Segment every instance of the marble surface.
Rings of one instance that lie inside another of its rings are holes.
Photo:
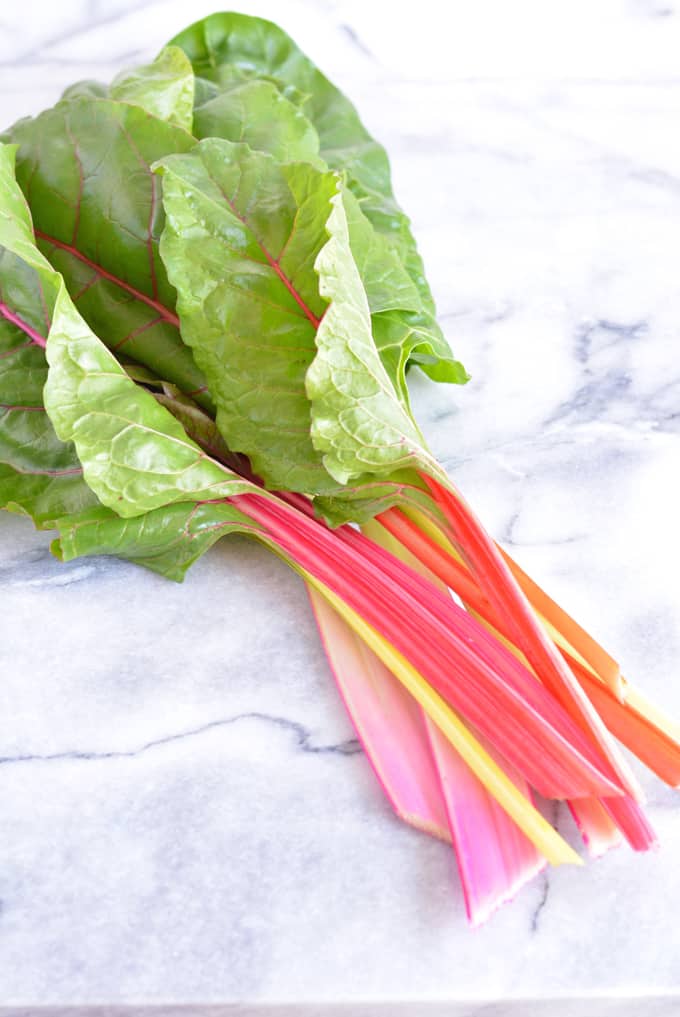
[[[277,1015],[551,1017],[678,1014],[680,1007],[680,808],[675,794],[642,774],[662,849],[642,858],[623,848],[600,861],[543,875],[480,931],[467,930],[451,852],[394,820],[355,741],[330,677],[299,581],[264,551],[236,537],[213,549],[180,587],[115,560],[85,560],[62,567],[48,555],[48,538],[17,517],[0,517],[0,817],[0,1014],[50,1014]],[[680,715],[679,479],[680,445],[680,130],[680,10],[673,0],[630,0],[392,4],[349,1],[262,0],[238,8],[276,18],[348,92],[392,155],[397,193],[413,219],[446,330],[474,378],[465,391],[414,381],[416,409],[434,448],[493,530],[524,565],[616,652],[627,674]],[[49,105],[74,78],[104,76],[150,55],[182,24],[215,8],[215,1],[27,0],[0,9],[0,120],[4,123]],[[558,828],[576,844],[567,814],[558,812]]]

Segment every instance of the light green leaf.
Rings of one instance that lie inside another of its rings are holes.
[[[133,104],[141,107],[154,116],[191,132],[193,124],[194,78],[192,66],[185,53],[178,47],[170,45],[164,48],[152,63],[121,72],[112,82],[109,94],[112,99]]]
[[[177,502],[225,498],[254,488],[226,468],[209,458],[186,434],[180,423],[147,391],[135,384],[107,349],[94,335],[75,309],[63,286],[56,301],[47,348],[49,371],[44,391],[45,405],[57,433],[63,441],[73,441],[88,484],[103,504],[115,510],[118,515],[128,518]]]
[[[202,105],[197,105],[194,115],[194,133],[197,138],[215,137],[248,144],[253,149],[270,153],[280,162],[307,161],[322,169],[326,168],[319,156],[319,138],[313,126],[301,110],[281,94],[273,83],[262,80],[246,81],[218,94]]]
[[[424,305],[419,292],[387,239],[373,228],[356,199],[347,189],[343,189],[343,202],[347,218],[351,250],[359,271],[371,312],[373,336],[382,360],[398,395],[408,410],[409,400],[406,372],[409,363],[414,361],[427,366],[435,380],[465,382],[469,378],[462,365],[454,359],[435,319]]]
[[[303,110],[317,130],[321,143],[321,154],[331,167],[348,171],[362,198],[372,194],[383,232],[394,234],[401,232],[405,218],[399,211],[392,195],[388,160],[385,151],[364,128],[353,105],[315,66],[284,31],[272,22],[238,13],[216,13],[190,26],[172,40],[172,44],[181,47],[189,56],[197,76],[219,84],[224,67],[233,67],[249,76],[255,75],[273,80],[282,86],[291,85],[306,98]]]
[[[324,467],[341,484],[345,484],[367,473],[384,477],[398,470],[413,468],[441,476],[441,471],[425,448],[423,440],[412,418],[396,393],[373,340],[368,300],[351,253],[348,226],[341,193],[331,199],[332,211],[327,224],[328,240],[315,261],[321,295],[330,303],[316,333],[317,355],[307,372],[306,387],[311,404],[313,445],[323,456]]]
[[[200,504],[180,503],[165,506],[135,518],[121,518],[110,509],[101,506],[57,521],[59,536],[52,544],[53,553],[63,561],[90,555],[114,555],[141,565],[175,581],[182,581],[189,567],[223,536],[236,532],[260,537],[262,529],[230,503],[221,501]]]
[[[259,72],[253,68],[226,63],[214,68],[212,79],[200,76],[195,77],[195,93],[194,106],[195,110],[222,93],[227,92],[246,83],[263,81],[275,86],[280,95],[287,99],[299,109],[304,111],[304,106],[309,98],[309,94],[303,92],[291,84],[285,84],[275,77]]]
[[[343,187],[343,201],[348,227],[352,255],[360,274],[368,299],[371,314],[397,309],[419,313],[423,309],[421,297],[413,281],[404,267],[397,253],[384,236],[376,231],[365,215],[358,201],[351,192]]]
[[[410,405],[406,371],[412,362],[427,367],[432,380],[463,383],[470,379],[464,367],[451,356],[445,341],[440,340],[441,333],[435,321],[426,311],[416,312],[393,310],[372,315],[372,329],[374,341],[382,362],[399,397],[406,408],[410,410]]]

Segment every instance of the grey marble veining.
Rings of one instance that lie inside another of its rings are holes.
[[[58,564],[25,519],[0,516],[0,816],[0,1015],[218,1017],[223,1014],[322,1017],[671,1017],[680,1011],[680,813],[676,794],[641,773],[663,848],[643,858],[622,848],[596,863],[545,873],[479,931],[467,930],[452,856],[446,847],[408,829],[393,817],[358,747],[325,663],[301,584],[279,562],[242,538],[229,538],[204,558],[181,587],[112,559]],[[680,19],[675,2],[623,0],[589,3],[399,4],[265,0],[238,8],[278,19],[356,101],[366,122],[390,149],[398,197],[411,215],[448,336],[474,378],[464,391],[437,388],[413,376],[414,404],[431,444],[488,524],[526,568],[615,651],[627,675],[680,716],[680,539],[680,365],[680,257]],[[29,2],[0,10],[0,118],[3,124],[48,105],[75,78],[104,77],[149,56],[185,22],[215,9],[215,2]],[[559,810],[557,827],[576,845],[569,817]]]

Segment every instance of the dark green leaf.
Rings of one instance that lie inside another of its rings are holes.
[[[3,321],[0,325],[0,508],[23,512],[31,516],[38,526],[47,527],[59,516],[81,510],[97,501],[83,480],[82,471],[73,446],[58,439],[42,405],[42,387],[47,371],[43,350],[34,345],[27,345],[25,333]],[[4,257],[0,257],[0,275],[4,283],[6,269]]]
[[[58,439],[43,407],[42,392],[47,372],[44,350],[31,338],[31,332],[45,341],[50,325],[54,292],[49,275],[41,277],[42,264],[38,253],[38,269],[31,262],[34,251],[30,216],[23,196],[14,179],[14,149],[0,144],[0,507],[29,514],[39,526],[49,526],[56,517],[72,512],[78,512],[97,501],[85,483],[73,445]],[[17,319],[24,323],[24,329],[17,324]]]
[[[228,448],[221,435],[213,418],[192,400],[175,387],[167,383],[161,383],[161,391],[154,393],[154,398],[178,420],[189,437],[213,458],[227,465],[235,464],[235,457]]]
[[[7,133],[18,145],[17,178],[29,202],[39,244],[64,279],[82,316],[111,349],[125,353],[190,394],[204,391],[205,381],[179,335],[174,307],[176,300],[158,253],[158,240],[164,222],[158,179],[150,170],[150,163],[167,153],[188,151],[195,142],[187,132],[150,115],[140,107],[108,100],[83,98],[64,102],[33,119],[21,121]]]
[[[0,144],[0,507],[28,512],[40,526],[60,529],[60,536],[52,548],[63,560],[87,554],[115,554],[180,580],[190,565],[222,535],[237,530],[257,535],[262,531],[225,500],[200,503],[196,499],[208,495],[219,498],[253,488],[205,456],[187,437],[180,423],[148,392],[136,385],[88,328],[71,301],[62,280],[35,245],[28,208],[14,177],[14,147]],[[43,405],[43,389],[48,371],[41,342],[46,342],[51,364],[45,398],[63,438],[68,431],[77,441],[89,480],[110,507],[100,504],[86,483],[72,443],[58,439]],[[212,421],[166,384],[164,399],[183,407],[202,438],[209,437]]]

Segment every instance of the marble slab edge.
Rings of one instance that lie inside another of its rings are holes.
[[[0,1017],[676,1017],[680,1010],[680,998],[674,995],[598,996],[589,995],[578,998],[561,998],[432,1002],[423,1001],[338,1004],[314,1003],[299,1003],[286,1005],[266,1004],[198,1004],[142,1005],[10,1006],[0,1006]]]

